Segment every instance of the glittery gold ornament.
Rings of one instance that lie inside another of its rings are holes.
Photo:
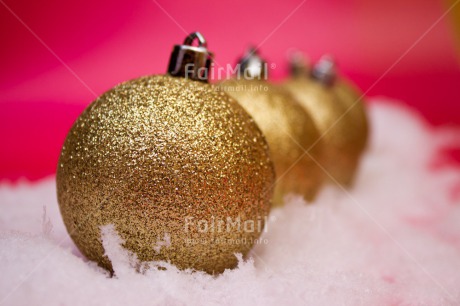
[[[192,33],[183,44],[175,47],[169,67],[169,75],[148,76],[122,83],[102,95],[85,110],[70,130],[62,150],[57,171],[57,192],[61,213],[70,235],[83,254],[108,269],[112,269],[110,260],[105,256],[101,240],[100,227],[112,223],[124,242],[123,246],[136,254],[141,261],[167,260],[181,269],[191,268],[217,274],[238,264],[234,253],[247,254],[263,229],[266,217],[269,212],[274,172],[266,141],[254,121],[237,102],[208,83],[199,81],[207,79],[205,73],[210,64],[210,54],[205,47],[205,41],[199,33]],[[190,46],[195,39],[199,39],[199,47]]]
[[[274,205],[282,205],[283,195],[291,192],[303,195],[308,200],[313,200],[323,181],[323,173],[311,156],[319,160],[321,156],[321,145],[316,146],[306,154],[305,151],[309,150],[313,143],[319,136],[318,132],[311,118],[286,90],[278,86],[271,84],[264,80],[267,73],[265,68],[266,64],[252,48],[239,64],[240,74],[234,79],[230,79],[221,83],[220,87],[239,102],[254,119],[261,129],[267,139],[277,175],[277,181],[275,189]]]
[[[355,100],[350,96],[347,88],[343,87],[340,81],[337,86],[335,67],[330,58],[324,57],[310,72],[310,78],[307,74],[299,73],[302,69],[292,70],[297,73],[283,85],[293,94],[312,117],[320,132],[321,137],[317,143],[323,143],[323,167],[332,178],[340,184],[351,185],[358,167],[361,156],[366,145],[368,134],[367,120],[363,105],[359,103],[354,104]]]
[[[364,98],[363,94],[356,86],[346,79],[338,78],[337,79],[332,89],[335,93],[340,101],[344,104],[347,110],[347,114],[351,119],[353,126],[354,134],[356,138],[354,141],[361,155],[366,149],[369,136],[369,125],[365,105],[363,102]]]

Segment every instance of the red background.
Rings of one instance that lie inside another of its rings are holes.
[[[396,0],[353,0],[349,1],[287,0],[278,2],[258,1],[168,1],[164,0],[110,1],[59,1],[55,0],[29,1],[0,0],[1,45],[0,52],[0,179],[16,180],[21,177],[36,179],[54,173],[61,146],[69,128],[79,114],[95,97],[119,82],[142,75],[164,73],[172,46],[183,41],[185,34],[197,30],[203,33],[219,64],[233,63],[249,44],[260,45],[260,53],[278,67],[270,72],[275,80],[286,75],[285,62],[287,49],[296,48],[307,52],[314,60],[324,53],[335,54],[343,73],[351,78],[370,96],[382,95],[400,100],[416,109],[433,125],[460,124],[460,69],[451,13],[443,16],[450,4],[444,1]]]

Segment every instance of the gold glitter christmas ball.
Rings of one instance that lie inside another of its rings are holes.
[[[216,274],[237,265],[236,253],[247,254],[262,231],[271,203],[274,171],[265,139],[254,121],[237,102],[210,84],[167,75],[145,77],[122,83],[102,95],[85,110],[72,127],[62,149],[57,172],[57,192],[61,213],[70,236],[84,255],[108,269],[112,269],[110,260],[104,255],[100,227],[111,223],[125,242],[122,246],[134,253],[142,262],[165,260],[182,269],[190,268]]]
[[[365,150],[367,146],[369,135],[369,125],[365,105],[363,102],[364,97],[361,91],[353,84],[349,81],[343,78],[338,78],[333,86],[333,90],[339,99],[345,106],[347,110],[347,114],[351,119],[351,124],[353,124],[353,130],[357,132],[352,134],[357,138],[354,141],[358,149],[362,154]]]
[[[310,115],[319,131],[320,137],[317,143],[323,145],[323,151],[322,166],[329,177],[329,175],[340,184],[351,184],[358,161],[360,153],[358,149],[351,140],[356,137],[351,134],[355,132],[350,127],[351,123],[349,115],[344,115],[346,108],[339,101],[333,92],[317,82],[313,82],[307,79],[299,78],[289,80],[283,84],[297,99],[301,105]]]
[[[368,124],[363,104],[350,108],[356,100],[350,96],[350,88],[345,86],[338,80],[333,59],[325,55],[309,72],[304,74],[299,72],[300,69],[292,69],[297,73],[283,84],[297,99],[312,117],[319,130],[321,137],[318,143],[323,143],[323,167],[332,181],[348,186],[352,184],[359,165],[360,159],[366,145],[368,134]]]
[[[261,80],[227,80],[220,85],[231,97],[235,98],[254,119],[264,134],[269,145],[271,157],[275,166],[275,171],[277,175],[277,179],[273,204],[278,205],[282,204],[284,195],[291,192],[303,195],[307,201],[311,201],[321,187],[323,180],[323,173],[313,159],[320,160],[321,156],[321,145],[315,146],[309,150],[315,140],[320,136],[310,117],[288,92],[281,88]]]
[[[221,82],[220,88],[236,99],[253,118],[264,134],[268,142],[272,159],[274,163],[277,176],[274,199],[274,205],[282,205],[284,194],[293,193],[303,195],[307,201],[312,201],[323,183],[323,172],[311,157],[317,160],[321,160],[321,144],[310,149],[314,141],[319,137],[319,133],[310,117],[298,103],[294,101],[294,97],[287,91],[279,86],[271,84],[264,80],[239,78],[241,79],[231,79]],[[249,59],[253,65],[264,65],[264,61],[260,59],[253,49],[240,62],[242,70],[249,69],[253,72],[258,70],[245,65]],[[257,73],[265,74],[263,69]]]

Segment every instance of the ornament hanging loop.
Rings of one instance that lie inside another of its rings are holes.
[[[260,80],[262,79],[266,80],[268,77],[266,68],[267,64],[265,60],[259,56],[256,48],[250,47],[244,56],[240,58],[237,67],[238,79],[242,78],[247,79],[256,79]]]
[[[291,50],[287,55],[289,66],[290,75],[295,78],[308,76],[311,73],[309,59],[305,57],[301,51],[295,50]]]
[[[183,45],[175,45],[172,52],[168,68],[168,73],[173,76],[196,80],[204,82],[208,82],[209,75],[212,62],[213,53],[207,49],[207,42],[201,33],[197,32],[193,32],[185,38]],[[192,45],[195,39],[198,43],[197,47]]]
[[[197,40],[198,42],[198,46],[206,48],[207,46],[207,42],[201,33],[197,32],[193,32],[186,37],[183,44],[185,45],[192,46],[194,41]]]
[[[313,67],[311,71],[311,77],[319,82],[325,86],[331,86],[335,83],[337,76],[336,65],[335,61],[333,57],[329,55],[323,55],[320,59]]]

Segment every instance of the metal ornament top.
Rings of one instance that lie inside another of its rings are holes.
[[[168,69],[168,73],[173,76],[182,77],[189,79],[196,80],[204,82],[208,82],[209,71],[211,66],[213,54],[207,48],[207,42],[200,32],[193,32],[185,38],[183,45],[175,45],[170,58]],[[196,46],[192,46],[195,39],[199,45]]]
[[[254,47],[250,47],[244,56],[240,58],[237,67],[237,78],[252,79],[262,79],[266,80],[268,77],[266,68],[267,64],[265,60],[259,56],[258,52]]]
[[[334,60],[332,56],[326,55],[321,57],[319,61],[314,65],[311,71],[311,77],[319,82],[325,86],[331,86],[335,83],[337,76],[336,65]]]
[[[290,72],[290,76],[296,78],[301,77],[305,77],[305,76],[310,74],[310,66],[309,59],[306,58],[302,53],[302,52],[296,50],[292,50],[288,55],[289,68]]]

